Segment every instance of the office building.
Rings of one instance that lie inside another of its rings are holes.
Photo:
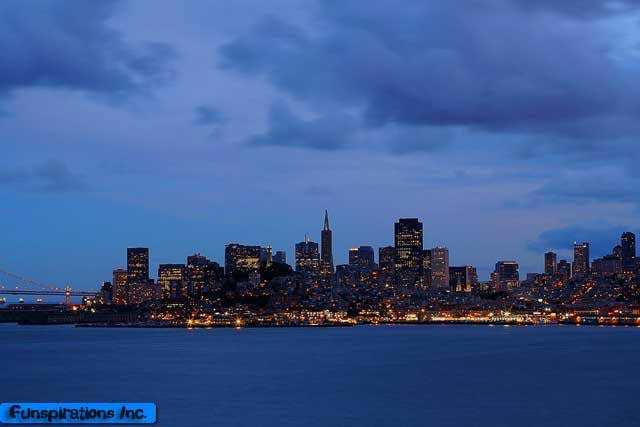
[[[260,267],[260,260],[262,251],[260,246],[253,246],[243,245],[236,243],[230,243],[225,246],[225,265],[224,270],[226,275],[231,276],[238,274],[244,275],[248,275],[249,273],[258,271]]]
[[[473,288],[475,288],[477,284],[477,275],[475,267],[466,265],[468,266],[455,266],[449,267],[449,285],[451,290],[455,292],[471,292]]]
[[[590,246],[588,242],[584,242],[580,243],[576,242],[574,245],[574,257],[572,270],[573,276],[577,278],[584,277],[588,275],[590,270],[590,259],[589,250]]]
[[[183,264],[160,264],[158,270],[158,285],[161,289],[162,297],[166,299],[178,299],[176,298],[186,297],[186,266]]]
[[[318,243],[312,241],[305,235],[305,240],[296,244],[295,249],[296,271],[298,272],[316,275],[320,273],[320,256]]]
[[[516,288],[519,284],[519,264],[515,261],[498,261],[495,265],[495,286],[497,291],[507,291]]]
[[[544,254],[544,270],[545,274],[550,276],[554,275],[557,271],[557,255],[555,252],[549,251]]]
[[[396,269],[419,269],[421,261],[420,260],[423,248],[423,224],[416,218],[401,218],[395,223],[394,236],[394,244],[396,252]]]
[[[636,249],[636,243],[635,234],[631,232],[626,232],[621,235],[622,259],[622,264],[625,271],[633,271],[635,267]]]
[[[370,246],[360,246],[357,248],[351,248],[349,251],[349,263],[350,267],[356,270],[361,271],[370,271],[376,268],[374,257],[374,249]]]
[[[112,273],[113,299],[113,303],[117,305],[124,305],[128,304],[128,290],[127,279],[128,275],[126,269],[115,269]]]
[[[322,228],[321,233],[321,274],[324,276],[332,276],[334,271],[334,267],[332,251],[332,231],[330,228],[329,219],[327,210],[325,210],[323,230]]]
[[[281,264],[286,264],[287,260],[286,259],[286,252],[284,251],[276,251],[273,257],[273,262]]]
[[[433,287],[443,289],[448,288],[450,283],[449,276],[449,255],[448,248],[444,247],[436,247],[431,249],[431,283]]]
[[[380,247],[378,252],[380,253],[378,258],[379,262],[379,267],[383,272],[388,273],[393,272],[395,268],[395,264],[396,254],[395,247],[391,246],[384,247]]]

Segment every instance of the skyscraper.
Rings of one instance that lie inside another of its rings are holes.
[[[149,280],[149,248],[127,248],[127,264],[128,284],[146,284]]]
[[[356,270],[363,271],[370,271],[375,268],[374,253],[374,249],[370,246],[359,246],[358,248],[354,248],[350,249],[349,254],[349,266]]]
[[[544,270],[545,274],[551,276],[555,274],[557,270],[557,255],[555,252],[549,251],[544,254]]]
[[[210,260],[204,256],[199,254],[195,254],[187,257],[186,274],[187,289],[189,296],[196,298],[200,298],[206,290],[212,290],[217,284],[221,284],[224,275],[223,268],[217,263]]]
[[[119,305],[123,305],[128,304],[127,277],[127,271],[124,269],[116,269],[112,271],[113,276],[112,280],[113,292],[113,303]]]
[[[295,247],[296,269],[297,272],[306,273],[314,275],[318,274],[320,271],[320,260],[318,243],[309,240],[308,236],[305,236],[305,240],[296,244]]]
[[[276,251],[273,257],[273,262],[282,264],[286,264],[286,252],[284,251]]]
[[[449,267],[450,287],[453,292],[471,292],[473,288],[477,285],[477,275],[475,267],[467,265],[468,266],[455,266]]]
[[[401,218],[395,223],[394,238],[396,254],[396,269],[403,269],[407,268],[414,269],[419,269],[421,262],[421,255],[423,248],[423,224],[416,218]]]
[[[444,247],[435,247],[431,249],[431,278],[432,286],[436,288],[446,288],[450,286],[449,273],[449,257],[448,248]]]
[[[325,209],[324,224],[323,228],[321,232],[321,272],[323,276],[330,276],[333,274],[334,268],[332,252],[332,232],[330,228],[328,213]]]
[[[137,304],[147,300],[152,299],[156,296],[156,290],[155,286],[149,279],[149,248],[127,248],[127,302],[130,304]]]
[[[236,243],[230,243],[225,246],[225,274],[230,276],[236,273],[247,274],[258,271],[260,266],[261,248],[260,246],[249,246]]]
[[[636,248],[636,243],[635,234],[631,232],[624,232],[621,236],[622,257],[622,261],[623,269],[633,271],[635,266]]]
[[[558,262],[557,267],[557,272],[560,277],[565,281],[569,279],[571,277],[572,273],[571,269],[571,265],[568,261],[563,259]]]
[[[574,256],[572,272],[574,277],[583,277],[589,274],[590,266],[589,243],[585,242],[579,243],[577,241],[574,245]]]
[[[513,289],[519,285],[519,264],[515,261],[498,261],[495,265],[494,277],[496,281],[495,286],[497,291],[505,291]]]
[[[395,262],[396,256],[395,251],[395,247],[391,246],[385,247],[379,247],[379,267],[382,271],[387,272],[392,272],[395,268]]]
[[[174,299],[186,296],[185,284],[186,278],[186,268],[184,264],[160,264],[158,270],[158,285],[160,285],[162,297],[168,299]]]

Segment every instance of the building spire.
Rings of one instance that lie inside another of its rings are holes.
[[[329,223],[328,213],[326,209],[325,209],[324,226],[324,230],[330,230]]]

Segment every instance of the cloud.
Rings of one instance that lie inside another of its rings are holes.
[[[628,204],[636,207],[640,207],[640,181],[636,178],[626,176],[617,168],[591,168],[580,171],[554,175],[537,188],[526,194],[521,200],[511,200],[507,203],[508,207],[523,208],[535,207],[542,205],[567,204],[572,205],[603,204]]]
[[[134,94],[148,93],[152,89],[172,79],[174,72],[170,64],[176,53],[168,44],[150,42],[137,45],[127,42],[120,33],[109,26],[109,21],[120,5],[120,0],[107,0],[98,2],[45,0],[30,4],[17,0],[0,1],[0,95],[7,95],[16,89],[32,87],[51,87],[78,90],[107,97],[111,100],[123,100]]]
[[[267,132],[250,138],[249,143],[256,146],[276,146],[303,147],[321,150],[334,150],[345,147],[349,142],[349,137],[356,131],[357,127],[353,117],[345,114],[329,115],[311,119],[304,119],[295,115],[283,102],[277,102],[272,105],[269,114],[269,128]]]
[[[85,181],[83,176],[72,172],[62,161],[52,159],[47,161],[40,163],[29,169],[21,169],[9,171],[0,171],[0,185],[9,186],[13,186],[26,191],[46,193],[57,193],[80,192],[88,190],[88,186]]]
[[[573,225],[547,230],[541,233],[536,240],[527,243],[527,247],[529,250],[540,253],[549,250],[572,251],[574,241],[585,241],[590,242],[590,254],[592,259],[598,257],[611,253],[612,248],[616,245],[620,243],[620,237],[623,232],[631,230],[628,227],[603,223],[594,223],[596,224]]]
[[[226,121],[221,111],[214,107],[206,105],[200,105],[194,109],[196,117],[195,120],[195,125],[203,126],[220,125]]]
[[[600,20],[614,20],[638,12],[638,1],[615,2],[535,2],[496,0],[485,2],[469,2],[463,9],[453,2],[414,2],[398,7],[397,2],[383,1],[373,3],[326,1],[319,2],[313,26],[302,27],[271,16],[257,23],[252,29],[220,47],[221,68],[248,76],[265,78],[282,91],[300,101],[310,110],[339,117],[341,113],[357,111],[361,116],[359,126],[370,128],[401,125],[416,129],[424,127],[464,127],[498,135],[525,134],[534,137],[524,144],[537,145],[541,139],[561,145],[570,140],[580,149],[615,139],[639,137],[640,101],[636,76],[640,65],[636,47],[626,46],[625,37],[633,36],[623,30],[612,32],[614,21],[601,24]],[[414,151],[419,147],[398,139],[396,152]],[[302,142],[293,145],[318,148],[318,144]]]

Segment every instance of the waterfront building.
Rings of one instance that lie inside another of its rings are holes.
[[[127,281],[128,275],[126,269],[114,269],[112,273],[113,299],[113,303],[117,305],[124,305],[128,304],[128,288]]]

